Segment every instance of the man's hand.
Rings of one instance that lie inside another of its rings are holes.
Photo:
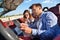
[[[32,30],[33,29],[29,28],[27,24],[23,23],[20,24],[21,30],[23,30],[25,33],[30,34],[31,34]]]

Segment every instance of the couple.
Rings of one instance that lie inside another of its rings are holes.
[[[54,37],[60,33],[59,29],[60,31],[60,28],[57,23],[58,20],[57,17],[54,15],[55,14],[49,11],[47,12],[43,12],[42,9],[42,5],[39,3],[35,3],[37,4],[32,4],[32,6],[30,6],[31,11],[32,9],[32,13],[34,16],[32,17],[37,16],[37,20],[36,18],[37,21],[33,24],[37,25],[33,27],[38,27],[36,29],[34,28],[30,28],[27,24],[23,23],[20,24],[21,28],[20,29],[25,31],[22,32],[24,32],[31,35],[35,37],[38,37],[39,39],[40,40],[53,40]]]

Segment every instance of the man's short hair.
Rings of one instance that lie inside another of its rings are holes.
[[[60,4],[59,2],[56,6],[59,6]]]
[[[42,5],[39,3],[35,3],[37,4],[33,4],[28,8],[31,9],[34,7],[32,6],[37,6],[35,7],[40,6],[42,9]]]

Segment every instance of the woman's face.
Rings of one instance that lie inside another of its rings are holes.
[[[29,13],[27,12],[26,11],[25,16],[28,20],[29,16]]]

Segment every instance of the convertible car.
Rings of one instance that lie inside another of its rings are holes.
[[[14,30],[12,29],[16,28],[16,25],[19,29],[20,27],[19,23],[20,25],[20,21],[19,20],[21,19],[15,19],[17,20],[13,20],[2,22],[4,21],[0,20],[0,40],[20,40],[19,37],[19,36],[23,35],[23,32],[21,30],[20,33],[22,35],[18,35],[20,34],[18,33]],[[9,12],[16,9],[16,7],[24,1],[25,0],[0,0],[0,8],[3,8],[4,10],[5,11],[0,12],[0,17],[7,13],[8,12]],[[60,4],[59,4],[47,10],[53,12],[54,14],[55,12],[55,14],[58,18],[59,19],[58,22],[60,26],[60,5],[59,7]],[[52,40],[60,40],[60,35],[58,35]]]

